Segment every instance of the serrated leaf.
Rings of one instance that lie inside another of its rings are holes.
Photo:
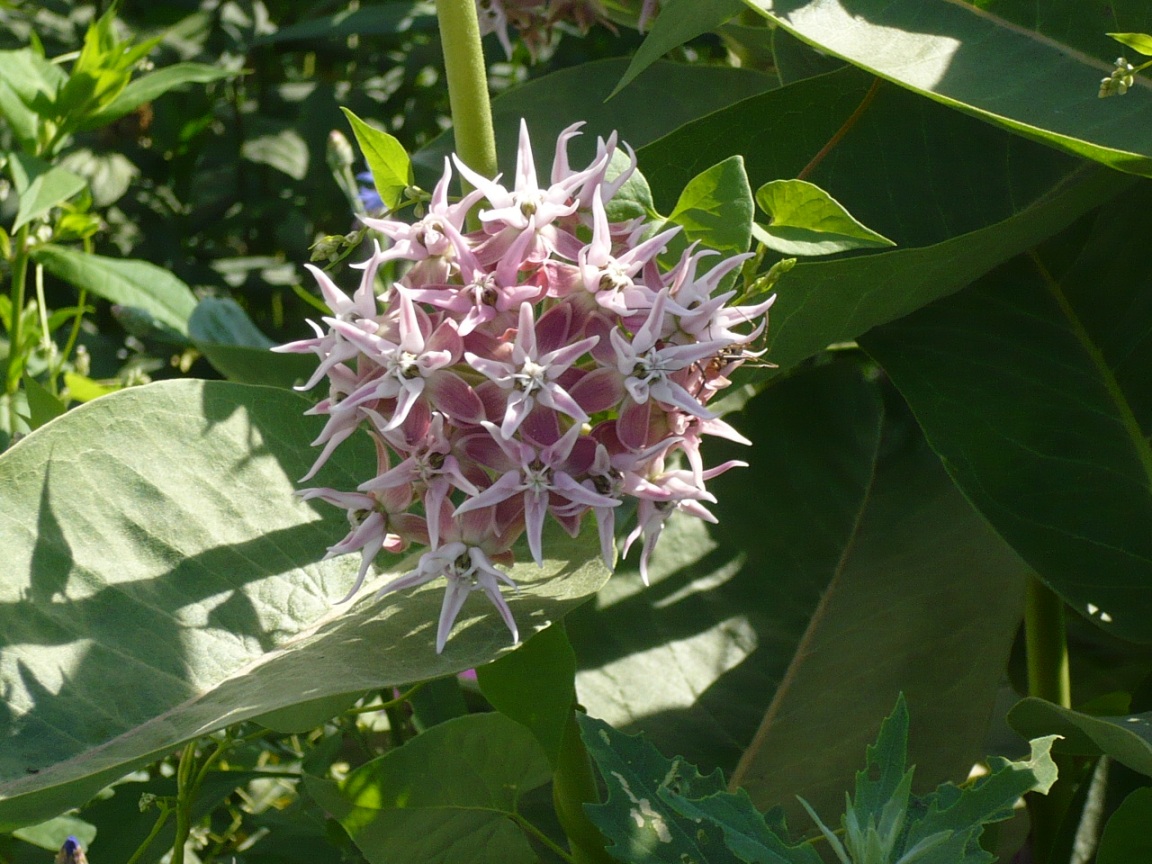
[[[1145,56],[1152,56],[1152,36],[1144,33],[1106,33],[1109,37]]]
[[[5,552],[6,577],[0,587],[0,784],[0,831],[40,821],[82,802],[125,773],[213,730],[305,701],[434,678],[475,667],[510,649],[507,630],[487,603],[468,602],[443,655],[433,649],[443,588],[435,586],[373,600],[371,583],[356,605],[333,606],[353,582],[358,555],[323,561],[326,548],[347,534],[346,516],[333,507],[313,508],[292,493],[316,454],[308,445],[320,429],[319,418],[304,417],[308,401],[287,391],[218,382],[175,380],[125,390],[80,407],[23,439],[0,457],[0,546]],[[507,599],[526,637],[537,623],[558,619],[607,580],[594,535],[574,540],[558,529],[545,537],[545,568],[529,562],[510,571],[522,588]],[[343,444],[317,482],[353,489],[376,464],[366,436]],[[408,566],[404,560],[383,559],[377,585]]]
[[[183,336],[187,335],[189,318],[196,305],[196,299],[189,287],[169,271],[142,260],[122,259],[101,256],[47,243],[33,250],[33,259],[54,276],[76,287],[82,287],[94,294],[112,302],[140,310],[159,324],[170,328]]]
[[[347,108],[343,108],[372,175],[375,188],[388,210],[394,210],[404,199],[404,190],[413,184],[411,159],[405,149],[395,137],[364,122]]]
[[[996,859],[980,847],[978,840],[985,824],[1012,818],[1014,805],[1025,792],[1036,791],[1046,794],[1056,780],[1057,770],[1049,752],[1056,736],[1047,736],[1030,741],[1031,756],[1026,760],[1012,761],[992,756],[988,761],[989,773],[965,787],[946,784],[921,800],[909,820],[911,824],[903,841],[903,849],[910,850],[922,843],[931,850],[914,859],[920,864],[989,864]]]
[[[1016,731],[1027,737],[1049,734],[1056,734],[1064,738],[1055,745],[1056,751],[1093,756],[1104,754],[1110,756],[1133,770],[1152,777],[1152,712],[1122,716],[1095,716],[1062,707],[1031,696],[1018,703],[1009,713],[1009,722]]]
[[[20,194],[20,204],[12,230],[14,232],[26,224],[44,215],[53,208],[63,203],[85,189],[87,184],[84,178],[60,166],[55,166],[32,178],[26,190]]]
[[[607,803],[584,806],[588,816],[610,842],[607,851],[620,860],[637,864],[660,862],[679,864],[687,860],[704,863],[731,859],[710,857],[709,850],[721,851],[722,830],[718,826],[702,827],[668,808],[661,799],[660,790],[668,786],[686,797],[704,797],[724,790],[724,779],[718,770],[707,776],[700,775],[696,768],[680,759],[668,760],[645,738],[620,733],[601,720],[581,714],[577,717],[583,741],[608,790]]]
[[[1130,793],[1109,819],[1105,827],[1096,852],[1096,864],[1132,864],[1139,861],[1152,860],[1152,834],[1147,830],[1152,821],[1152,788],[1144,787]]]
[[[754,211],[752,196],[742,156],[733,156],[705,170],[692,179],[683,190],[668,220],[683,227],[683,235],[689,241],[699,241],[703,246],[725,253],[739,254],[747,251],[751,241],[751,228]]]
[[[698,36],[718,28],[745,8],[741,0],[668,0],[661,8],[643,42],[637,50],[624,74],[616,85],[609,97],[615,96],[642,72],[670,51]]]
[[[1022,135],[1125,171],[1152,177],[1152,147],[1143,131],[1152,126],[1152,100],[1098,100],[1098,80],[1111,69],[1043,36],[1009,24],[968,4],[931,0],[862,0],[850,3],[837,0],[748,0],[748,4],[805,42],[922,95]]]
[[[387,864],[400,860],[445,864],[467,861],[479,864],[529,864],[537,859],[522,830],[508,818],[517,814],[518,797],[547,783],[552,776],[546,755],[526,728],[499,713],[465,715],[436,725],[401,746],[354,770],[338,787],[346,808],[337,816],[370,863]]]
[[[758,241],[783,255],[823,255],[855,249],[894,246],[894,242],[865,226],[848,213],[847,209],[818,186],[803,180],[774,180],[760,187],[756,193],[756,203],[773,218],[767,226],[755,225],[752,232]]]
[[[165,67],[130,81],[110,103],[84,121],[80,129],[87,130],[101,128],[126,115],[145,103],[155,100],[166,93],[189,84],[202,84],[230,77],[238,73],[212,65],[192,62],[179,62]]]
[[[961,292],[863,336],[859,342],[878,360],[904,395],[957,485],[1041,578],[1083,616],[1124,639],[1152,643],[1152,530],[1152,449],[1147,436],[1152,424],[1152,395],[1142,371],[1152,360],[1152,330],[1148,325],[1152,295],[1143,240],[1152,228],[1152,194],[1139,186],[1027,256],[1018,258]]]

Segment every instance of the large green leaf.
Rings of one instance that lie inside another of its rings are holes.
[[[32,434],[0,457],[0,539],[6,574],[0,593],[0,828],[40,821],[82,801],[132,769],[212,730],[300,702],[446,675],[484,663],[509,648],[507,630],[487,604],[470,600],[443,655],[433,649],[442,591],[438,585],[374,601],[369,588],[353,607],[332,605],[349,589],[359,556],[322,562],[325,550],[348,532],[344,515],[325,505],[315,510],[291,494],[316,453],[308,446],[322,419],[301,417],[308,401],[283,390],[185,379],[125,390],[76,409]],[[571,540],[560,531],[547,539],[545,568],[521,564],[511,571],[522,590],[507,597],[525,637],[597,590],[607,577],[594,539]],[[367,440],[344,444],[318,482],[350,490],[376,465]]]
[[[1152,834],[1147,830],[1152,821],[1152,789],[1145,787],[1132,792],[1110,818],[1101,837],[1097,855],[1097,864],[1129,864],[1133,862],[1152,859]]]
[[[774,86],[776,79],[750,70],[721,67],[707,67],[661,62],[644,71],[624,92],[606,102],[614,85],[624,71],[627,61],[621,58],[587,63],[532,80],[493,99],[493,120],[501,169],[508,177],[515,163],[520,119],[526,118],[532,138],[537,168],[541,175],[549,169],[555,140],[564,127],[584,120],[583,135],[570,143],[571,164],[579,168],[595,155],[596,136],[605,137],[617,130],[621,141],[638,148],[694,120]],[[446,132],[412,157],[419,182],[428,189],[443,170],[443,160],[453,149],[452,132]],[[714,160],[697,167],[697,172],[712,164]]]
[[[437,725],[396,749],[355,769],[339,786],[338,792],[315,780],[309,780],[308,788],[319,795],[322,804],[338,818],[371,864],[389,864],[398,860],[442,864],[466,861],[478,864],[530,864],[537,859],[522,829],[515,824],[520,796],[547,783],[552,774],[545,754],[528,729],[499,713],[466,715]]]
[[[187,335],[188,321],[196,305],[196,299],[189,287],[169,271],[142,260],[120,259],[86,253],[77,249],[49,244],[37,248],[33,253],[34,260],[54,276],[78,288],[83,288],[100,297],[142,313],[162,328],[168,328],[183,336]]]
[[[868,335],[861,343],[879,360],[904,394],[957,484],[992,524],[1069,604],[1099,625],[1126,639],[1152,643],[1152,447],[1152,396],[1145,371],[1152,365],[1152,285],[1148,281],[1147,238],[1152,227],[1152,193],[1143,188],[1118,200],[1029,256],[1016,259],[966,290]]]
[[[727,448],[707,461],[742,455],[752,466],[711,480],[719,526],[710,534],[697,522],[674,523],[656,551],[651,589],[618,575],[599,596],[599,610],[583,609],[566,622],[583,669],[577,677],[580,702],[615,726],[646,731],[660,748],[705,766],[731,768],[752,739],[738,778],[760,807],[784,803],[797,825],[801,811],[792,796],[800,792],[822,812],[836,815],[861,753],[902,689],[913,712],[912,760],[925,787],[965,773],[982,746],[984,728],[1021,610],[1023,566],[959,496],[896,399],[886,406],[882,388],[851,363],[838,363],[794,376],[759,395],[737,422],[754,440],[748,453]]]
[[[1056,752],[1093,756],[1107,755],[1136,771],[1152,777],[1152,713],[1117,716],[1095,716],[1059,706],[1041,699],[1029,697],[1020,702],[1010,711],[1008,719],[1014,730],[1027,737],[1056,734],[1063,738],[1054,745]]]
[[[1027,137],[1128,172],[1152,176],[1152,147],[1145,132],[1152,124],[1152,99],[1100,100],[1096,95],[1100,78],[1110,72],[1108,65],[1084,56],[1052,40],[1010,24],[966,4],[947,0],[744,0],[751,7],[806,42],[913,91]],[[1110,17],[1100,19],[1099,30],[1112,29]]]
[[[744,7],[741,0],[668,0],[657,15],[646,38],[634,55],[626,71],[612,92],[613,97],[623,89],[643,71],[670,51],[698,36],[716,29],[741,12]]]

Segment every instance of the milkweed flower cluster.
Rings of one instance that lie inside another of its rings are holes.
[[[659,231],[643,218],[609,222],[607,206],[636,168],[632,152],[626,171],[608,176],[617,138],[599,140],[595,159],[580,171],[570,166],[566,147],[581,123],[560,134],[548,185],[539,185],[526,127],[522,125],[515,174],[510,187],[448,160],[424,216],[412,223],[385,218],[362,220],[387,241],[362,264],[360,283],[349,297],[325,272],[309,266],[332,313],[312,337],[276,350],[315,353],[321,361],[305,390],[328,378],[330,394],[309,411],[328,419],[315,444],[323,449],[304,480],[312,478],[340,443],[365,428],[376,444],[377,471],[352,491],[313,487],[298,494],[346,509],[351,531],[328,550],[328,557],[359,551],[361,562],[352,597],[380,552],[399,553],[413,546],[426,548],[416,567],[383,587],[383,594],[445,578],[447,585],[435,644],[439,653],[468,594],[481,590],[497,608],[516,642],[519,632],[500,588],[515,585],[499,567],[514,564],[513,544],[522,536],[537,565],[544,561],[544,526],[550,518],[575,537],[591,513],[606,566],[614,567],[616,513],[628,498],[636,503],[637,523],[623,542],[623,555],[640,543],[640,572],[647,583],[649,558],[668,517],[677,509],[712,522],[706,482],[742,462],[705,467],[699,447],[706,434],[749,443],[707,407],[734,369],[758,354],[747,347],[764,332],[771,297],[749,305],[728,305],[736,294],[719,286],[748,256],[716,260],[717,253],[690,246],[670,269],[656,259],[679,229]],[[461,200],[448,198],[453,166],[475,189]],[[383,288],[377,275],[385,265],[402,275]],[[478,206],[481,230],[466,231],[466,215]]]
[[[510,29],[516,32],[534,61],[544,48],[552,44],[556,24],[566,22],[576,27],[581,34],[586,34],[594,24],[601,24],[615,31],[600,0],[475,0],[481,36],[495,33],[509,60],[514,53]]]

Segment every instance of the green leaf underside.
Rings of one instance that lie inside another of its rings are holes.
[[[651,25],[651,29],[633,57],[627,69],[611,93],[613,97],[622,90],[642,72],[670,51],[702,34],[715,30],[739,13],[744,7],[741,0],[668,0],[661,8]]]
[[[892,241],[865,226],[849,214],[843,206],[818,186],[802,180],[777,180],[761,186],[756,193],[756,202],[772,219],[768,226],[757,225],[754,231],[758,240],[782,255],[823,255],[859,248],[876,248],[896,245]]]
[[[372,175],[375,187],[386,207],[392,211],[403,201],[404,191],[412,182],[412,170],[410,158],[398,140],[389,134],[370,126],[345,107],[344,112],[351,126],[361,151],[364,155]]]
[[[1152,531],[1152,444],[1152,397],[1146,385],[1146,370],[1152,362],[1152,333],[1147,326],[1152,290],[1148,285],[1144,241],[1152,227],[1147,191],[1136,190],[1042,247],[1033,258],[1016,259],[964,291],[862,337],[861,343],[886,369],[909,402],[957,484],[999,532],[1074,609],[1122,638],[1152,643]]]
[[[1152,777],[1152,713],[1137,714],[1124,716],[1094,716],[1062,707],[1037,698],[1028,697],[1017,704],[1009,713],[1009,722],[1016,731],[1028,737],[1046,734],[1057,734],[1064,737],[1053,746],[1056,752],[1095,756],[1105,753],[1133,770]]]
[[[793,796],[802,793],[823,815],[836,814],[864,749],[901,689],[907,693],[918,723],[913,735],[913,759],[925,788],[966,771],[981,752],[983,729],[1021,613],[1023,566],[959,496],[907,416],[884,409],[881,390],[849,362],[803,372],[764,391],[733,423],[754,441],[753,448],[711,446],[708,464],[741,457],[752,464],[709,481],[719,525],[709,529],[697,520],[673,518],[652,560],[652,588],[641,589],[632,558],[622,561],[616,577],[598,597],[598,610],[580,610],[565,623],[582,665],[577,686],[580,703],[615,726],[648,734],[658,747],[704,767],[731,770],[763,724],[739,781],[760,808],[783,803],[793,824],[809,823]]]
[[[196,298],[186,284],[168,271],[145,261],[120,259],[85,253],[76,249],[48,244],[35,249],[32,257],[55,277],[78,288],[83,287],[93,294],[115,303],[144,312],[160,325],[171,329],[182,335],[187,335],[188,320],[196,305]]]
[[[339,786],[342,810],[334,813],[372,864],[386,864],[398,860],[446,864],[462,861],[520,864],[537,860],[523,832],[508,817],[516,815],[519,797],[551,780],[550,763],[530,732],[518,723],[498,713],[468,715],[440,723],[392,751],[354,770]]]
[[[282,390],[186,380],[131,388],[84,406],[34,433],[0,457],[0,542],[11,574],[0,589],[0,684],[9,695],[0,722],[0,829],[36,822],[84,801],[104,785],[186,741],[229,724],[302,702],[441,676],[479,665],[509,648],[507,631],[495,612],[474,597],[466,604],[448,648],[439,656],[432,649],[443,585],[373,601],[370,584],[352,607],[332,605],[348,590],[359,562],[356,555],[321,562],[327,548],[348,533],[344,514],[328,506],[313,508],[293,497],[295,483],[317,455],[308,445],[322,424],[301,415],[308,401]],[[522,590],[507,597],[523,634],[556,619],[599,588],[607,576],[594,539],[574,540],[561,533],[546,538],[546,567],[519,565],[511,571]],[[343,444],[317,481],[350,490],[376,467],[367,439]],[[372,582],[377,585],[408,567],[399,561]]]
[[[746,0],[747,4],[807,43],[932,99],[1031,138],[1127,172],[1152,176],[1152,149],[1144,132],[1152,123],[1152,99],[1130,100],[1110,111],[1117,100],[1097,99],[1099,80],[1111,70],[1105,64],[960,2],[913,0]]]
[[[1152,788],[1145,787],[1132,791],[1110,818],[1104,829],[1097,852],[1096,864],[1131,864],[1138,861],[1152,860],[1152,834],[1147,830],[1152,821]]]
[[[492,109],[497,148],[504,177],[511,177],[515,165],[520,119],[527,120],[538,170],[546,173],[558,134],[576,119],[587,121],[580,136],[569,143],[570,164],[579,170],[595,157],[597,136],[606,138],[615,130],[619,139],[636,149],[692,121],[774,86],[775,78],[750,70],[721,67],[697,67],[661,61],[640,75],[628,88],[609,101],[605,101],[629,62],[624,59],[610,59],[583,64],[535,79],[493,99]],[[428,189],[443,172],[444,160],[454,149],[450,130],[412,156],[419,184]],[[660,111],[651,110],[658,103]]]

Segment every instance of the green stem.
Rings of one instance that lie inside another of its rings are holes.
[[[179,763],[177,773],[176,827],[171,864],[184,864],[186,843],[191,831],[191,811],[196,770],[196,742],[192,741],[185,745]]]
[[[162,830],[172,812],[173,811],[163,807],[151,831],[141,844],[125,864],[136,864],[146,852],[148,848]]]
[[[485,64],[480,37],[475,0],[435,0],[443,50],[456,150],[462,161],[483,176],[491,178],[497,174],[496,151]]]
[[[576,864],[576,860],[566,851],[552,840],[532,823],[517,813],[509,815],[512,821],[567,864]]]
[[[1046,700],[1066,708],[1071,708],[1070,676],[1063,601],[1033,574],[1028,580],[1026,591],[1025,622],[1029,695]],[[1028,795],[1028,803],[1032,826],[1033,851],[1037,862],[1049,862],[1064,818],[1072,799],[1073,785],[1070,777],[1065,776],[1072,766],[1057,760],[1061,778],[1044,797],[1034,792]]]
[[[23,359],[20,355],[22,338],[22,323],[27,277],[29,224],[19,228],[15,238],[11,271],[12,284],[10,294],[11,299],[8,367],[5,389],[7,395],[12,435],[16,435],[18,419],[15,397],[21,378]]]
[[[605,838],[588,818],[583,809],[584,803],[599,803],[599,793],[590,758],[580,737],[574,707],[569,716],[564,729],[553,781],[553,802],[559,821],[567,836],[575,864],[618,864],[607,852]]]

